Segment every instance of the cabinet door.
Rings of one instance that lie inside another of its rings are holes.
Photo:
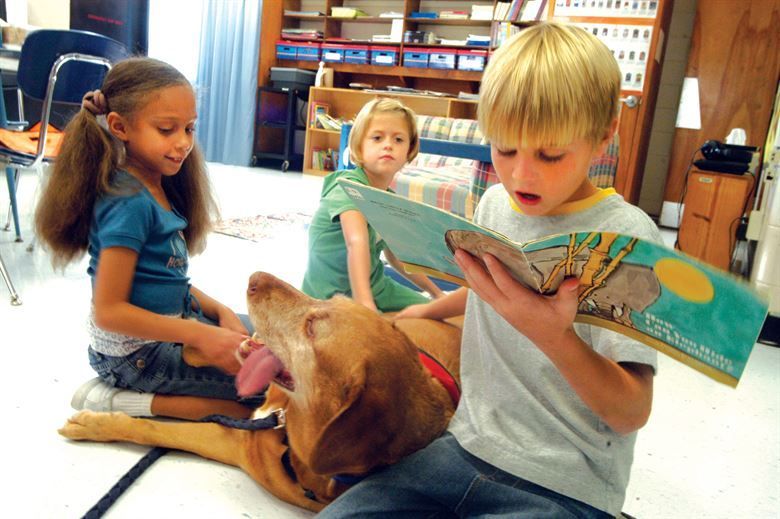
[[[694,171],[690,174],[684,199],[684,212],[679,233],[678,249],[726,271],[730,268],[731,258],[736,241],[736,233],[740,220],[746,209],[746,203],[752,187],[752,177]]]

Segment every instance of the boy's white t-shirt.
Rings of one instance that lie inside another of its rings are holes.
[[[464,323],[461,356],[462,397],[449,429],[465,450],[507,472],[615,515],[621,510],[629,477],[636,434],[620,435],[614,432],[587,407],[549,360],[537,347],[512,327],[486,303],[469,290]],[[490,188],[481,199],[474,218],[477,223],[497,231],[515,241],[524,242],[553,234],[590,231],[609,231],[635,236],[646,240],[662,242],[655,223],[640,209],[627,203],[611,189],[601,191],[588,199],[563,206],[559,215],[538,217],[525,215],[514,208],[504,187],[499,184]],[[656,350],[623,335],[590,325],[575,323],[576,333],[600,354],[617,362],[637,362],[657,368]]]

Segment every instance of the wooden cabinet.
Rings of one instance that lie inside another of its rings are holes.
[[[723,174],[694,170],[689,174],[684,201],[684,211],[679,231],[677,248],[705,262],[728,271],[733,251],[736,244],[736,233],[741,219],[744,214],[754,181],[752,176]]]
[[[281,24],[283,28],[297,28],[321,31],[323,36],[319,41],[325,43],[343,43],[347,40],[361,40],[361,44],[378,45],[391,45],[399,49],[399,56],[403,56],[404,50],[417,47],[490,50],[485,46],[470,46],[424,43],[388,42],[384,43],[368,42],[374,34],[390,34],[394,18],[379,17],[379,13],[392,11],[404,15],[398,21],[402,26],[402,34],[406,31],[430,31],[443,38],[466,38],[470,33],[489,37],[494,27],[503,21],[520,27],[534,22],[460,19],[419,19],[411,17],[411,13],[417,11],[439,11],[446,8],[471,12],[472,4],[484,5],[494,7],[497,2],[492,0],[477,2],[456,1],[438,2],[431,0],[390,0],[379,2],[336,0],[303,1],[297,0],[287,0],[276,4],[282,4]],[[477,93],[482,72],[477,71],[371,65],[344,63],[328,63],[328,67],[334,69],[336,73],[334,86],[345,87],[352,82],[366,83],[378,88],[390,85],[409,87],[424,90],[432,90],[456,94],[461,91]],[[330,15],[332,8],[342,6],[359,7],[371,16],[354,18],[335,17]],[[315,70],[319,64],[315,61],[287,60],[278,60],[278,66]],[[298,14],[284,15],[284,10],[323,13],[315,16]],[[273,36],[280,36],[278,30]]]
[[[382,97],[395,97],[420,115],[428,115],[455,118],[475,119],[477,105],[475,101],[460,100],[455,98],[435,97],[417,95],[381,93]],[[364,104],[376,97],[376,93],[336,88],[322,88],[312,87],[309,92],[309,103],[327,103],[329,115],[346,119],[353,119]],[[318,175],[326,175],[329,171],[315,168],[312,164],[312,158],[315,148],[324,150],[331,149],[338,150],[340,142],[340,132],[336,131],[313,128],[310,120],[307,125],[304,154],[303,173]]]

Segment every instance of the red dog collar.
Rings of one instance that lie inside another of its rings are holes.
[[[456,408],[459,401],[461,390],[456,380],[450,372],[437,360],[421,349],[418,348],[418,352],[419,358],[423,365],[431,374],[435,378],[440,381],[451,397]]]

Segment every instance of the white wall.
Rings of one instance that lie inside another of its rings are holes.
[[[33,26],[51,29],[68,29],[70,25],[70,2],[67,0],[27,0],[28,23]]]
[[[687,65],[697,0],[675,0],[669,31],[668,39],[654,115],[643,180],[638,205],[649,214],[656,216],[660,215],[671,152],[682,84]]]
[[[150,0],[149,25],[149,44],[148,55],[166,62],[175,67],[185,75],[191,82],[195,81],[198,66],[203,0]]]

